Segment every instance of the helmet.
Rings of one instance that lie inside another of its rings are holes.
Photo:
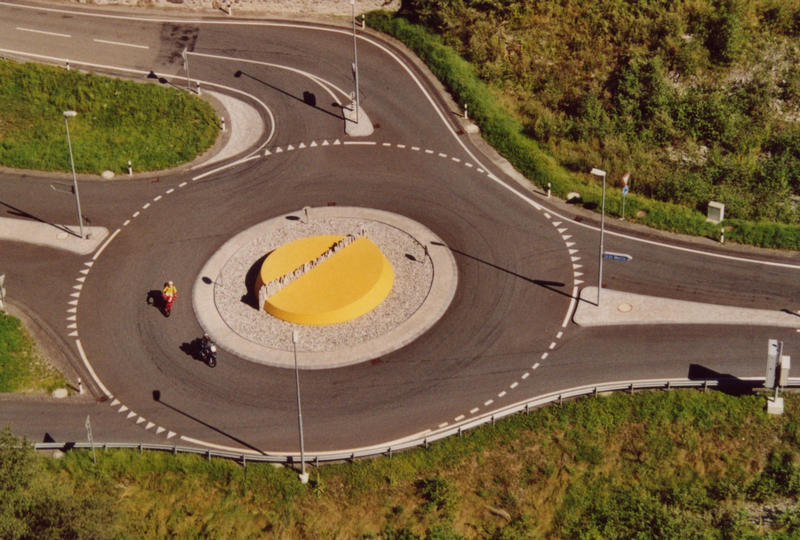
[[[173,286],[173,284],[174,284],[172,280],[169,280],[168,283],[169,286]]]
[[[212,352],[216,352],[217,350],[217,349],[216,345],[212,344],[210,346],[210,351]]]

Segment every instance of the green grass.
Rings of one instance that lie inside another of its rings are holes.
[[[108,504],[114,509],[106,515],[107,537],[128,538],[581,538],[689,538],[796,537],[800,532],[800,397],[786,396],[786,414],[781,417],[766,415],[764,396],[735,397],[717,392],[683,390],[586,398],[522,414],[435,444],[393,456],[311,468],[311,481],[304,487],[293,470],[251,463],[245,468],[232,462],[190,455],[129,451],[98,451],[96,467],[89,451],[72,451],[59,461],[38,457],[38,483],[56,483],[97,514]],[[62,523],[85,523],[80,516],[65,515]],[[0,473],[4,458],[0,449]],[[95,500],[94,495],[111,498]]]
[[[16,317],[0,314],[0,392],[22,392],[51,391],[56,388],[68,386],[62,375],[43,361],[37,351],[35,343]]]
[[[76,171],[97,174],[103,171],[127,172],[127,162],[131,160],[134,171],[148,171],[164,169],[190,161],[212,145],[218,133],[216,115],[208,103],[185,92],[156,84],[139,83],[36,64],[23,64],[0,59],[0,166],[51,171],[71,171],[63,111],[74,110],[78,115],[68,120]]]

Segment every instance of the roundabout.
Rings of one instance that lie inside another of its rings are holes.
[[[252,362],[279,367],[294,367],[293,335],[299,335],[296,352],[299,368],[322,369],[350,365],[380,357],[404,346],[423,334],[444,315],[455,294],[458,280],[456,263],[452,253],[438,236],[419,223],[394,213],[372,209],[352,207],[307,208],[257,224],[234,236],[215,252],[199,272],[193,287],[193,306],[200,325],[224,349]],[[359,240],[369,240],[360,251],[348,251],[359,247]],[[343,246],[343,238],[354,239],[348,246]],[[265,292],[274,283],[276,291]],[[324,259],[317,265],[312,264],[315,259]]]

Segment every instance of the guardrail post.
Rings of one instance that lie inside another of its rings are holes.
[[[314,461],[314,466],[318,468],[319,466],[319,457],[317,456],[315,456]]]
[[[177,447],[175,444],[173,447],[173,454],[176,455],[177,455],[178,451],[177,452]]]
[[[495,424],[495,416],[493,415],[491,417],[491,421],[493,427]]]
[[[559,394],[558,399],[558,404],[561,405],[562,405],[562,400],[563,402],[562,396],[563,395]]]
[[[632,382],[629,387],[629,393],[632,394],[633,394],[634,389],[634,385]]]
[[[139,453],[141,454],[143,450],[143,446],[142,443],[139,443],[138,446]]]
[[[597,398],[598,396],[598,391],[597,387],[594,387],[593,392],[593,397]]]
[[[209,450],[207,450],[206,455],[207,456],[207,460],[209,460],[210,462],[211,456],[211,451]]]
[[[428,442],[427,438],[428,437],[424,438],[424,448],[428,449]]]
[[[525,414],[528,415],[530,413],[529,404],[530,403],[526,403],[525,408]]]
[[[666,390],[669,391],[671,390],[671,381],[668,380],[666,384]]]
[[[388,452],[389,458],[392,458],[393,454],[393,449],[392,451],[391,445],[388,449]]]
[[[245,454],[242,454],[242,464],[243,468],[246,468],[247,466],[247,458]]]
[[[708,381],[706,380],[704,380],[703,385],[703,392],[706,393],[707,391],[708,385]]]

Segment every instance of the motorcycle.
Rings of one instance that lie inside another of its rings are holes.
[[[171,313],[172,306],[174,302],[177,297],[177,294],[173,295],[170,295],[162,293],[163,307],[163,313],[165,317],[169,317]]]
[[[210,367],[215,367],[217,362],[217,348],[215,344],[209,339],[202,339],[200,343],[200,349],[199,353],[200,359],[204,362]]]

